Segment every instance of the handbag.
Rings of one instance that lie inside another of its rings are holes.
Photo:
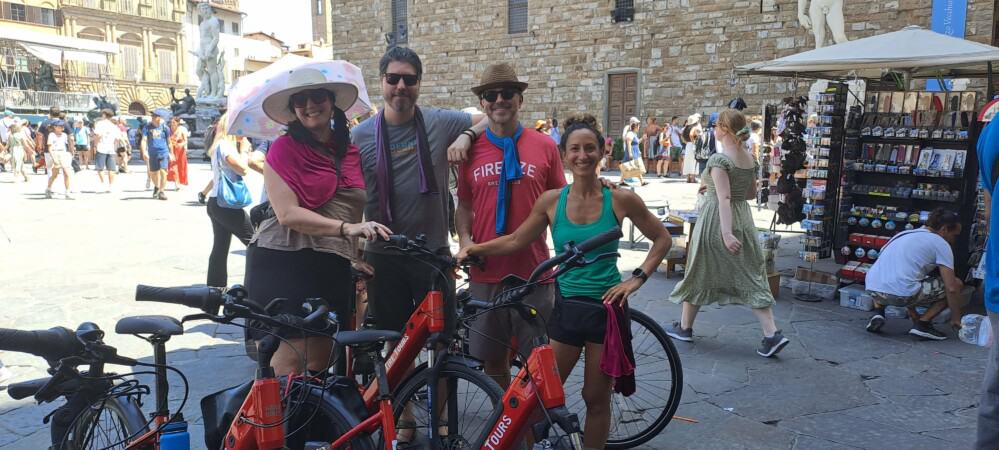
[[[229,178],[222,166],[221,151],[219,146],[216,149],[220,173],[220,181],[216,198],[217,204],[221,207],[231,209],[240,209],[244,208],[252,203],[252,196],[249,190],[243,181],[243,177],[239,176],[234,180]]]

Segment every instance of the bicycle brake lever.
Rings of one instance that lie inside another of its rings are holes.
[[[592,264],[598,261],[609,258],[618,258],[622,255],[616,252],[606,253],[597,256],[591,259],[584,259],[578,264],[583,265],[587,265]]]
[[[205,313],[198,313],[200,314],[185,315],[181,320],[182,324],[189,321],[200,320],[208,320],[218,322],[227,322],[230,320],[222,316],[217,316]]]

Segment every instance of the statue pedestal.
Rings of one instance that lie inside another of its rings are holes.
[[[217,118],[221,116],[222,112],[226,107],[226,98],[198,98],[196,101],[195,112],[193,116],[194,127],[191,131],[192,135],[189,139],[189,158],[201,151],[206,161],[208,159],[205,147],[208,143],[204,142],[204,133]]]

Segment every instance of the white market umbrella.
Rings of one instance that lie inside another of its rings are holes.
[[[371,106],[360,68],[348,62],[340,60],[320,60],[289,54],[258,71],[239,78],[230,90],[227,103],[227,125],[230,132],[239,135],[270,140],[277,138],[286,127],[270,119],[263,111],[262,106],[265,99],[273,92],[283,89],[285,80],[290,72],[296,69],[306,67],[318,70],[330,81],[352,83],[358,88],[358,99],[345,112],[349,120],[370,112]]]
[[[758,75],[800,76],[827,79],[850,79],[854,78],[879,79],[889,70],[908,74],[912,78],[959,77],[979,77],[987,74],[986,63],[999,60],[999,48],[942,34],[916,26],[907,26],[901,30],[804,52],[765,62],[744,65],[736,68],[738,73]]]

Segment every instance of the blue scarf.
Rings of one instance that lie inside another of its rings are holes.
[[[519,123],[513,137],[498,137],[487,128],[486,137],[491,143],[503,151],[503,163],[500,175],[497,199],[495,229],[497,235],[504,235],[506,230],[507,210],[509,203],[508,193],[510,181],[519,180],[523,177],[523,171],[520,162],[516,144],[522,134],[523,128]]]

